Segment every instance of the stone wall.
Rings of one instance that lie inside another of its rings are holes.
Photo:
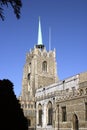
[[[42,88],[37,90],[36,92],[36,96],[37,108],[38,110],[38,104],[40,103],[42,106],[43,114],[46,114],[47,112],[47,105],[49,101],[51,101],[53,106],[53,123],[50,129],[61,130],[83,130],[87,129],[87,122],[85,116],[86,118],[86,112],[85,103],[87,103],[87,87],[86,74],[81,74],[83,75],[77,75],[59,82],[55,84],[48,86],[43,89]],[[43,129],[41,130],[47,129],[47,130],[49,129],[47,125],[47,115],[43,115],[43,124],[41,128],[37,127],[37,130]],[[66,117],[67,115],[66,121],[63,121],[62,118],[62,107],[66,107]],[[74,129],[74,127],[78,127],[78,129]],[[37,117],[38,113],[38,111],[36,116]],[[78,122],[78,123],[76,122],[77,120]],[[39,119],[35,119],[37,120]],[[79,126],[76,126],[77,125]]]

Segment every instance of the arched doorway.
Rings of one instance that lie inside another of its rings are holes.
[[[32,120],[28,119],[28,124],[29,128],[31,125],[31,121]]]
[[[73,117],[73,130],[79,130],[79,123],[78,118],[76,114],[74,114]]]

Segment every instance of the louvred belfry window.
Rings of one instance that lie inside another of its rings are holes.
[[[47,61],[44,61],[42,64],[42,71],[47,72]]]

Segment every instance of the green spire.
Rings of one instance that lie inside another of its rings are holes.
[[[39,16],[39,20],[38,33],[38,43],[36,44],[40,45],[43,45],[42,38],[41,25],[40,18]]]

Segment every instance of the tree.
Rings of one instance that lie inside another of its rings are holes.
[[[5,19],[3,6],[7,6],[7,8],[10,4],[11,6],[12,7],[17,19],[21,18],[20,17],[20,12],[21,14],[20,10],[22,6],[22,4],[21,0],[0,0],[0,19],[3,20]]]
[[[11,130],[28,130],[28,121],[26,117],[24,116],[23,109],[21,107],[19,100],[17,99],[13,89],[13,84],[10,80],[6,79],[2,79],[4,80],[0,80],[0,130],[6,130],[4,129]]]

